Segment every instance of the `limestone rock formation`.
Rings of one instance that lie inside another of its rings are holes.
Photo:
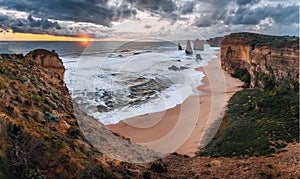
[[[196,54],[196,59],[198,60],[202,60],[202,58],[200,54]]]
[[[292,87],[294,82],[299,82],[299,37],[286,37],[272,36],[248,33],[234,33],[224,37],[221,46],[221,64],[223,69],[231,74],[235,73],[236,69],[246,69],[250,73],[251,79],[250,87],[256,87],[263,88],[270,83],[275,87],[277,86],[288,85]]]
[[[203,41],[201,41],[198,39],[197,38],[194,42],[194,50],[204,50],[204,45]]]
[[[190,40],[188,40],[187,43],[185,52],[188,56],[189,55],[193,54],[193,50],[191,46]]]
[[[180,43],[178,43],[178,50],[183,50],[183,49]]]
[[[223,39],[225,38],[223,37],[213,37],[215,38],[211,38],[207,40],[207,43],[212,47],[220,47]]]
[[[58,56],[58,54],[53,51],[50,52],[50,51],[43,49],[37,49],[28,53],[25,57],[26,58],[31,58],[36,61],[37,64],[42,66],[46,68],[59,74],[61,80],[62,79],[63,81],[65,69],[63,65],[62,61]]]

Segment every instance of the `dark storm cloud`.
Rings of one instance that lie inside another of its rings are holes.
[[[213,7],[209,13],[205,16],[200,16],[195,20],[194,25],[198,27],[207,27],[216,24],[221,21],[222,21],[226,24],[241,25],[245,24],[246,25],[255,25],[259,24],[261,20],[268,18],[272,18],[276,23],[286,25],[299,22],[299,5],[284,6],[280,4],[276,6],[272,6],[268,5],[260,7],[254,8],[249,8],[256,4],[261,2],[261,0],[248,0],[222,1],[220,4],[218,0],[204,1],[209,4]],[[237,10],[231,13],[227,8],[230,3],[236,3],[238,6]]]
[[[0,25],[0,29],[5,29],[12,28],[14,32],[21,32],[40,33],[51,32],[55,30],[59,30],[61,29],[60,25],[56,22],[52,22],[46,19],[36,20],[32,18],[32,15],[30,15],[26,18],[28,19],[21,19],[13,18],[9,16],[1,14],[0,15],[0,20],[1,24]]]
[[[239,8],[236,13],[235,16],[231,16],[226,18],[225,21],[226,24],[235,24],[233,25],[240,24],[255,25],[259,23],[262,20],[268,18],[272,18],[276,23],[285,25],[287,24],[298,23],[299,21],[299,6],[288,6],[278,5],[274,7],[267,6],[265,7],[260,7],[252,10],[248,8],[242,7]]]
[[[126,0],[129,2],[134,5],[137,9],[142,10],[149,10],[150,12],[162,14],[167,13],[171,13],[178,9],[177,8],[176,4],[171,0]]]
[[[227,16],[228,10],[227,8],[226,10],[227,5],[233,1],[227,1],[209,0],[205,0],[201,2],[204,3],[210,8],[206,11],[206,16],[201,16],[197,18],[196,19],[194,23],[195,26],[200,27],[207,27],[217,23],[220,20]]]
[[[133,8],[131,8],[127,3],[123,3],[117,7],[116,8],[113,20],[116,20],[126,18],[133,17],[137,14],[137,10]]]
[[[244,6],[250,4],[255,4],[260,2],[260,0],[237,0],[237,4],[240,6]]]
[[[78,0],[29,0],[31,1],[25,0],[10,1],[4,0],[0,0],[0,6],[9,9],[31,13],[33,16],[44,19],[49,19],[64,20],[80,22],[89,22],[103,25],[108,26],[114,14],[114,11],[106,5],[107,0],[84,0],[86,1]]]
[[[29,15],[27,19],[29,23],[30,26],[33,27],[39,27],[43,29],[48,29],[52,28],[61,29],[60,25],[56,22],[51,22],[48,20],[47,19],[35,20],[32,18],[32,15]]]
[[[183,14],[188,14],[193,12],[194,8],[194,7],[196,3],[192,1],[189,1],[187,2],[180,8],[180,12]]]

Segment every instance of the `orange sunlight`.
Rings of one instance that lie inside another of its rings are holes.
[[[94,40],[94,39],[87,36],[79,37],[74,37],[60,36],[45,34],[40,34],[22,33],[4,32],[5,33],[0,33],[0,41],[79,41],[84,43],[85,44],[89,43],[89,42]]]

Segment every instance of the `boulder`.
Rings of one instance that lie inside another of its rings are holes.
[[[189,39],[187,42],[185,53],[188,55],[194,54],[193,53],[193,52],[190,41]]]
[[[25,57],[26,58],[30,58],[34,60],[37,64],[41,66],[57,73],[58,74],[59,74],[61,80],[63,80],[64,76],[65,69],[63,65],[62,60],[59,58],[57,53],[53,50],[54,51],[50,51],[43,49],[37,49],[28,53]]]
[[[194,50],[204,50],[204,45],[203,41],[201,41],[198,39],[197,38],[194,42]]]

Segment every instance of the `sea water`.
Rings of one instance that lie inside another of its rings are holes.
[[[197,86],[202,85],[201,80],[205,75],[201,72],[194,69],[208,64],[206,63],[216,56],[218,48],[213,48],[205,44],[205,51],[194,51],[194,55],[186,55],[184,51],[177,50],[177,45],[171,42],[159,41],[153,42],[147,41],[145,42],[93,42],[89,44],[83,44],[76,42],[0,42],[0,53],[27,53],[33,49],[42,48],[50,50],[54,50],[58,53],[64,64],[66,70],[64,79],[67,86],[73,99],[84,112],[96,118],[101,122],[105,124],[113,124],[125,119],[145,114],[162,111],[173,107],[181,103],[190,96],[195,95],[201,95],[201,91],[196,90]],[[203,60],[196,60],[195,55],[200,54]]]

